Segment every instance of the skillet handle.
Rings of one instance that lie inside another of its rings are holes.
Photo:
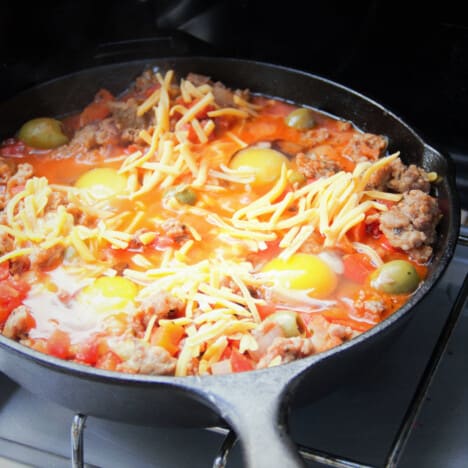
[[[305,463],[288,433],[287,420],[291,392],[290,381],[285,384],[283,379],[272,378],[273,369],[268,369],[267,376],[254,373],[236,374],[234,380],[229,375],[219,383],[212,387],[208,393],[210,402],[236,433],[240,442],[246,468],[294,468],[305,467]],[[252,379],[256,381],[252,386]]]

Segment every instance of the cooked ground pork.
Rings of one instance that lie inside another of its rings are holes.
[[[142,312],[135,315],[132,319],[132,328],[135,335],[141,338],[143,337],[150,321],[156,315],[156,323],[162,319],[171,319],[176,317],[178,313],[184,310],[184,303],[179,299],[165,292],[161,292],[156,295],[150,297],[144,302]]]
[[[5,337],[10,338],[16,340],[21,339],[26,337],[29,330],[28,320],[28,316],[29,312],[26,306],[21,305],[12,311],[6,321],[2,332]]]
[[[14,246],[14,239],[8,233],[1,231],[0,232],[0,256],[13,250]]]
[[[45,212],[56,211],[59,206],[64,206],[67,212],[73,216],[75,224],[83,225],[89,227],[94,226],[96,222],[96,217],[87,212],[84,211],[74,203],[69,201],[67,193],[63,192],[52,192],[48,198],[48,202],[45,208]]]
[[[90,227],[95,225],[97,220],[95,216],[91,214],[84,211],[76,205],[71,202],[66,205],[67,212],[73,216],[75,224]]]
[[[149,70],[145,70],[135,81],[134,91],[138,94],[142,93],[152,87],[159,84],[156,74]]]
[[[312,343],[318,352],[322,352],[340,344],[344,341],[352,337],[351,331],[348,327],[340,328],[336,327],[321,315],[315,313],[310,319],[307,325],[312,335],[310,339]]]
[[[301,141],[306,142],[309,147],[313,152],[313,147],[320,145],[326,142],[330,137],[330,133],[328,129],[323,127],[319,128],[316,128],[305,131],[303,138],[301,138]]]
[[[354,161],[369,160],[376,160],[383,154],[387,147],[388,143],[387,139],[384,136],[367,133],[360,134],[355,134],[351,139],[343,150],[343,154]]]
[[[62,261],[65,251],[65,247],[58,244],[47,249],[41,250],[37,250],[32,254],[29,257],[31,264],[31,268],[42,270],[48,270],[56,267]]]
[[[115,344],[112,348],[119,356],[124,361],[116,366],[116,370],[131,373],[137,373],[149,375],[173,375],[177,361],[164,348],[157,346],[151,346],[141,340],[136,338],[132,338]]]
[[[9,179],[6,184],[7,188],[7,192],[10,196],[14,190],[18,187],[24,186],[29,179],[33,176],[34,172],[32,165],[28,163],[23,163],[18,165],[16,171]]]
[[[120,128],[143,128],[148,124],[143,116],[138,116],[137,113],[138,105],[135,99],[131,98],[124,102],[115,101],[113,102],[109,102],[108,106],[111,113]]]
[[[165,221],[161,226],[162,229],[167,236],[171,238],[177,242],[181,242],[188,239],[191,236],[186,226],[178,220],[174,218],[172,218]]]
[[[4,208],[14,193],[16,188],[25,185],[28,179],[30,179],[33,175],[33,169],[32,165],[28,163],[24,163],[16,165],[15,163],[3,158],[0,158],[0,211]]]
[[[379,218],[381,231],[384,233],[391,245],[406,251],[417,261],[426,262],[432,253],[432,248],[429,246],[435,241],[436,233],[436,227],[441,217],[441,213],[436,199],[419,190],[411,190],[403,195],[403,199],[389,210],[380,214]]]
[[[429,194],[430,188],[430,184],[428,174],[422,169],[413,164],[406,166],[398,157],[396,160],[373,174],[368,184],[368,189],[387,190],[393,191],[399,193],[403,193],[412,190],[419,190]]]
[[[121,130],[121,134],[120,138],[122,143],[128,143],[137,142],[139,139],[139,134],[141,130],[148,127],[151,122],[152,113],[148,113],[144,116],[137,116],[138,103],[132,98],[124,102],[110,102],[109,107],[116,126]]]
[[[189,73],[186,78],[189,81],[195,86],[201,86],[210,82],[210,77],[204,75],[193,73]]]
[[[288,338],[278,337],[273,342],[267,351],[259,361],[256,367],[259,369],[268,367],[273,360],[279,356],[281,357],[281,363],[284,364],[313,354],[317,352],[311,340],[307,338],[297,337]]]
[[[16,171],[16,167],[14,163],[10,160],[3,158],[0,157],[0,185],[6,184],[8,181]]]
[[[114,144],[127,144],[139,141],[139,134],[141,130],[148,127],[152,123],[153,113],[148,113],[142,117],[137,115],[138,104],[135,98],[130,98],[125,101],[109,101],[107,105],[111,114],[110,116],[100,121],[92,122],[78,130],[73,137],[68,146],[72,148],[79,146],[89,150],[97,147],[101,145]]]
[[[201,86],[205,84],[211,85],[214,98],[217,105],[221,107],[231,107],[235,106],[234,97],[236,94],[246,100],[249,98],[249,90],[233,90],[227,87],[221,82],[212,82],[209,76],[202,75],[193,73],[189,73],[186,78],[189,81],[195,86]]]
[[[111,118],[107,118],[101,121],[91,123],[85,126],[76,132],[72,140],[70,141],[69,146],[73,147],[80,146],[88,150],[98,147],[101,145],[112,144],[118,144],[120,141],[120,130],[116,123],[115,119]]]
[[[298,153],[306,151],[306,146],[298,143],[286,140],[275,140],[272,145],[274,149],[276,149],[285,154],[291,157],[295,157]]]
[[[296,157],[296,163],[300,172],[307,178],[312,178],[329,177],[342,169],[337,162],[331,159],[319,158],[311,151],[306,154],[302,153],[298,153]]]
[[[312,316],[307,325],[311,333],[311,338],[297,337],[286,338],[282,337],[277,337],[269,347],[264,355],[257,364],[257,368],[267,368],[273,360],[279,356],[281,357],[281,364],[286,363],[317,353],[321,352],[343,343],[357,335],[351,328],[336,324],[332,324],[322,316],[317,314]]]

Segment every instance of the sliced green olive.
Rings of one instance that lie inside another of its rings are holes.
[[[293,111],[285,117],[285,123],[290,127],[300,130],[310,129],[315,126],[315,120],[313,112],[309,109],[303,108],[298,108]]]
[[[196,203],[197,199],[197,195],[194,190],[189,187],[186,187],[179,190],[174,193],[174,196],[178,202],[182,204],[193,205]]]
[[[32,147],[40,149],[52,149],[68,143],[69,139],[63,132],[61,122],[55,119],[49,118],[36,118],[25,123],[20,129],[18,135],[19,140]]]
[[[371,278],[371,285],[374,289],[391,294],[400,294],[411,293],[418,287],[420,280],[418,273],[412,264],[404,260],[395,260],[384,264],[372,273]]]
[[[286,337],[291,337],[298,336],[301,334],[298,314],[292,311],[279,311],[272,314],[267,317],[263,322],[273,322],[281,327]]]

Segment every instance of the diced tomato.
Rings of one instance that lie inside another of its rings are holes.
[[[398,248],[393,246],[385,235],[382,233],[379,240],[380,240],[380,245],[386,250],[393,253],[398,252],[402,252],[402,250]]]
[[[131,144],[129,145],[123,149],[123,153],[128,155],[133,153],[139,150],[142,150],[142,147],[138,145],[134,144]]]
[[[361,242],[365,239],[367,231],[367,227],[365,220],[352,227],[347,233],[349,238],[352,242]]]
[[[69,334],[59,329],[56,329],[49,338],[47,342],[46,350],[48,354],[64,359],[70,358],[70,346],[71,342],[70,339]]]
[[[20,185],[13,186],[10,190],[10,193],[12,196],[17,194],[18,193],[22,192],[25,188],[25,186],[24,184],[20,184]]]
[[[106,354],[100,356],[97,361],[95,365],[95,367],[106,370],[111,370],[111,371],[115,370],[118,364],[122,362],[122,361],[119,356],[115,353],[111,351],[109,351],[105,353]]]
[[[376,323],[371,323],[367,321],[357,320],[350,315],[350,310],[341,308],[331,308],[321,312],[322,316],[331,323],[338,324],[352,328],[354,330],[362,332],[369,330]]]
[[[0,283],[0,324],[3,324],[7,319],[11,312],[23,302],[30,288],[30,287],[25,281],[10,279],[3,279]]]
[[[7,279],[9,276],[9,263],[10,262],[6,261],[0,264],[0,281],[3,280]]]
[[[213,105],[209,104],[195,114],[195,118],[199,119],[197,120],[202,120],[208,118],[208,113],[216,109]],[[191,106],[190,106],[191,108],[194,104]]]
[[[95,365],[98,359],[98,344],[97,339],[93,338],[88,340],[80,345],[76,354],[75,359],[78,361],[91,365]]]
[[[376,269],[371,263],[369,259],[366,255],[358,253],[350,254],[343,257],[344,272],[343,274],[346,278],[358,283],[364,283],[368,276]]]
[[[179,350],[179,344],[185,333],[185,331],[183,327],[179,325],[172,322],[168,322],[168,323],[164,325],[159,327],[153,331],[150,342],[153,345],[162,347],[168,351],[172,356],[176,355]]]
[[[397,204],[397,202],[390,200],[380,200],[379,202],[383,204],[389,209],[390,209]]]
[[[199,143],[198,137],[195,131],[190,123],[186,123],[181,126],[182,131],[183,130],[188,132],[187,137],[188,140],[193,143]]]
[[[232,352],[232,350],[231,346],[228,345],[224,350],[219,360],[221,361],[225,360],[229,360]]]
[[[376,221],[366,225],[366,233],[376,239],[378,239],[381,237],[382,233],[380,229],[380,225],[378,221]]]
[[[248,358],[242,354],[236,349],[232,349],[232,353],[231,354],[230,359],[232,370],[232,372],[242,372],[252,370],[254,369],[254,365],[251,359]]]
[[[62,123],[63,129],[65,134],[70,136],[74,134],[80,127],[80,114],[76,114],[74,115],[68,116],[62,119]]]
[[[265,263],[272,259],[277,257],[281,251],[278,241],[266,242],[267,248],[259,251],[251,255],[252,261],[256,264]]]
[[[196,113],[195,116],[198,120],[206,119],[208,116],[207,117],[208,112],[210,112],[216,109],[215,105],[209,104],[208,104]],[[176,103],[181,105],[189,109],[195,106],[200,100],[201,99],[195,99],[189,103],[184,102],[183,98],[181,97],[180,97],[176,99]]]
[[[9,157],[22,157],[28,154],[30,147],[21,141],[14,138],[9,139],[5,140],[0,148],[0,156]]]
[[[346,326],[352,328],[352,329],[360,332],[364,332],[368,330],[374,326],[378,322],[374,323],[362,322],[348,318],[328,318],[330,322],[336,324]]]
[[[155,91],[161,87],[160,83],[150,86],[144,90],[142,94],[146,98],[150,97]]]
[[[81,128],[93,122],[102,120],[110,114],[110,110],[108,104],[109,102],[114,100],[113,95],[108,91],[102,88],[96,95],[93,102],[91,103],[81,112],[79,122],[79,127]]]
[[[234,116],[230,115],[225,115],[223,116],[215,117],[214,120],[216,131],[219,134],[229,129],[236,123],[238,119]]]
[[[266,114],[284,117],[288,115],[298,107],[281,101],[271,101],[271,105],[269,105],[262,111]]]
[[[266,303],[268,304],[257,304],[257,310],[260,317],[262,321],[267,317],[272,314],[276,311],[276,305],[271,303]]]
[[[36,321],[32,314],[28,311],[27,313],[26,311],[25,326],[25,331],[29,331],[30,330],[36,326]]]

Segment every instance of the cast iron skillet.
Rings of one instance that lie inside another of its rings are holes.
[[[234,88],[248,88],[253,91],[311,106],[353,122],[363,131],[388,135],[390,151],[400,150],[402,159],[407,163],[414,163],[441,175],[442,180],[437,186],[438,198],[443,215],[428,277],[405,306],[376,327],[352,340],[326,352],[274,368],[230,375],[195,377],[176,377],[129,375],[100,370],[68,362],[36,352],[0,335],[0,369],[13,380],[41,397],[52,400],[78,413],[140,424],[207,426],[227,424],[238,433],[246,465],[252,468],[293,467],[302,466],[303,462],[287,432],[287,413],[293,403],[299,405],[333,389],[354,368],[359,367],[390,345],[393,337],[411,315],[413,307],[428,293],[442,274],[453,254],[459,227],[459,209],[455,193],[454,170],[450,161],[426,143],[400,119],[382,106],[351,90],[325,79],[299,71],[269,64],[233,59],[209,58],[171,58],[113,64],[85,70],[47,83],[25,92],[0,106],[0,137],[5,138],[15,133],[24,121],[37,116],[58,116],[80,109],[89,102],[100,87],[105,87],[116,93],[123,90],[147,65],[176,70],[180,77],[190,72],[205,74]]]

